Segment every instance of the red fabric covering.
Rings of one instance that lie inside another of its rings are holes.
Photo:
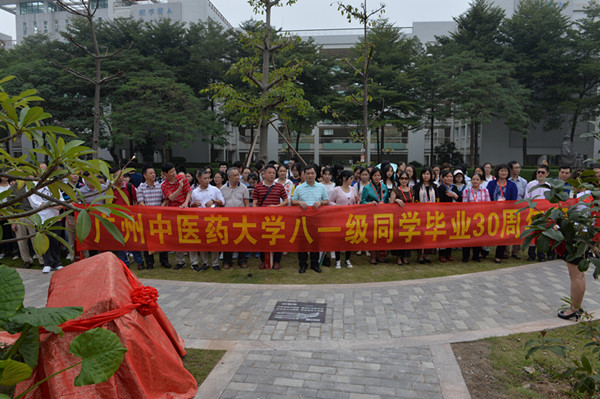
[[[194,378],[182,365],[181,356],[185,355],[184,343],[160,308],[156,308],[153,314],[144,317],[136,308],[148,313],[148,303],[132,305],[132,297],[151,299],[153,294],[149,287],[135,290],[141,284],[133,274],[126,270],[115,255],[107,252],[75,263],[53,274],[49,289],[47,307],[82,306],[85,312],[78,319],[86,319],[112,311],[129,310],[126,314],[102,326],[116,333],[128,351],[120,368],[114,376],[105,383],[75,388],[72,381],[80,371],[79,366],[52,378],[25,397],[38,399],[63,398],[94,399],[99,398],[114,399],[153,398],[193,398],[198,388]],[[41,334],[39,364],[31,378],[17,386],[17,395],[38,381],[80,360],[68,352],[70,341],[81,332],[65,332],[65,337],[49,334]]]

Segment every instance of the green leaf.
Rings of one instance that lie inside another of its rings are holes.
[[[548,237],[544,235],[540,235],[536,243],[537,249],[540,252],[544,253],[548,252],[549,248],[549,243],[550,241]]]
[[[551,228],[542,233],[542,235],[543,235],[555,241],[562,242],[564,239],[563,233],[558,230],[555,230]]]
[[[10,397],[4,394],[0,393],[0,399],[11,399]]]
[[[12,316],[22,307],[25,294],[24,286],[21,278],[16,270],[0,264],[0,323],[7,323]]]
[[[39,232],[37,232],[35,236],[33,241],[33,245],[34,249],[38,256],[40,256],[40,257],[48,250],[49,246],[49,240],[45,233]]]
[[[119,368],[127,349],[123,347],[121,342],[116,334],[105,329],[97,328],[88,331],[74,338],[70,346],[69,352],[74,355],[82,358],[82,365],[81,372],[75,379],[74,386],[80,386],[101,383],[107,381]]]
[[[97,217],[97,218],[112,236],[124,246],[125,244],[124,238],[122,234],[114,224],[110,221],[109,220],[102,217]]]
[[[588,270],[590,261],[586,259],[583,259],[579,261],[578,266],[578,270],[582,272],[584,272]]]
[[[44,327],[46,330],[57,333],[61,333],[61,329],[58,326],[66,321],[77,317],[81,315],[83,311],[83,307],[73,307],[51,308],[25,308],[10,319],[11,321],[26,324],[37,327]]]
[[[90,232],[92,224],[91,222],[91,218],[87,210],[83,210],[77,215],[76,228],[76,234],[79,240],[81,241],[85,240],[88,236]]]
[[[534,347],[530,348],[525,357],[526,360],[530,358],[529,357],[533,355],[536,351],[540,349],[539,345]]]
[[[0,381],[0,385],[5,385],[10,386],[15,385],[20,382],[25,380],[31,376],[32,370],[27,364],[10,359],[5,360],[0,360],[0,370],[1,374]]]
[[[22,333],[23,339],[20,346],[18,350],[21,354],[26,364],[30,366],[32,369],[36,367],[38,363],[39,349],[39,328],[30,328],[24,333]]]
[[[582,368],[588,372],[590,375],[592,372],[592,366],[588,358],[584,355],[582,355],[581,358],[581,362]]]
[[[564,347],[560,346],[552,346],[548,348],[548,349],[557,355],[564,358],[566,357],[566,352]]]

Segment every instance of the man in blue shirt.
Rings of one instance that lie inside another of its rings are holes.
[[[304,170],[305,182],[300,184],[296,187],[292,196],[292,205],[299,206],[305,211],[310,205],[316,210],[321,206],[329,204],[328,195],[325,187],[320,183],[316,182],[317,172],[317,165],[308,165]],[[299,273],[302,274],[306,272],[309,253],[303,252],[298,252],[299,268]],[[316,272],[320,273],[321,269],[319,265],[319,252],[310,252],[310,268]]]

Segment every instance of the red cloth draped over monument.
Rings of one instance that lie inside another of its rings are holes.
[[[163,311],[159,307],[145,317],[137,310],[133,310],[107,323],[103,327],[116,333],[128,351],[118,371],[105,383],[79,387],[75,387],[73,382],[80,370],[79,366],[55,376],[27,395],[28,399],[71,398],[85,399],[192,398],[197,390],[197,384],[193,376],[183,367],[181,356],[185,355],[184,342],[178,335]],[[75,322],[131,305],[133,288],[129,278],[133,278],[135,284],[141,285],[135,276],[128,274],[120,260],[113,253],[104,253],[73,264],[53,274],[49,288],[47,307],[82,306],[85,311]],[[71,340],[81,332],[65,332],[64,338],[54,334],[41,333],[39,363],[31,378],[17,386],[17,394],[24,391],[36,382],[80,360],[68,353]]]

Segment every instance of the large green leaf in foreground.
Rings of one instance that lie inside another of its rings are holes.
[[[88,331],[74,338],[70,346],[69,352],[74,355],[82,358],[82,366],[80,374],[75,379],[74,386],[80,386],[101,383],[107,381],[118,369],[123,360],[125,352],[128,350],[122,346],[121,342],[116,334],[105,329],[97,328]]]
[[[31,376],[32,370],[29,366],[21,362],[10,359],[6,360],[0,360],[0,385],[12,386],[20,382],[25,380]]]
[[[20,276],[16,270],[0,264],[0,325],[8,322],[10,317],[12,317],[23,304],[25,293],[24,285]]]
[[[56,333],[60,333],[61,329],[58,326],[66,321],[77,317],[82,314],[84,308],[80,307],[43,308],[28,308],[23,308],[23,311],[18,313],[11,318],[11,321],[18,323],[27,324],[37,327],[43,327],[47,330]]]

